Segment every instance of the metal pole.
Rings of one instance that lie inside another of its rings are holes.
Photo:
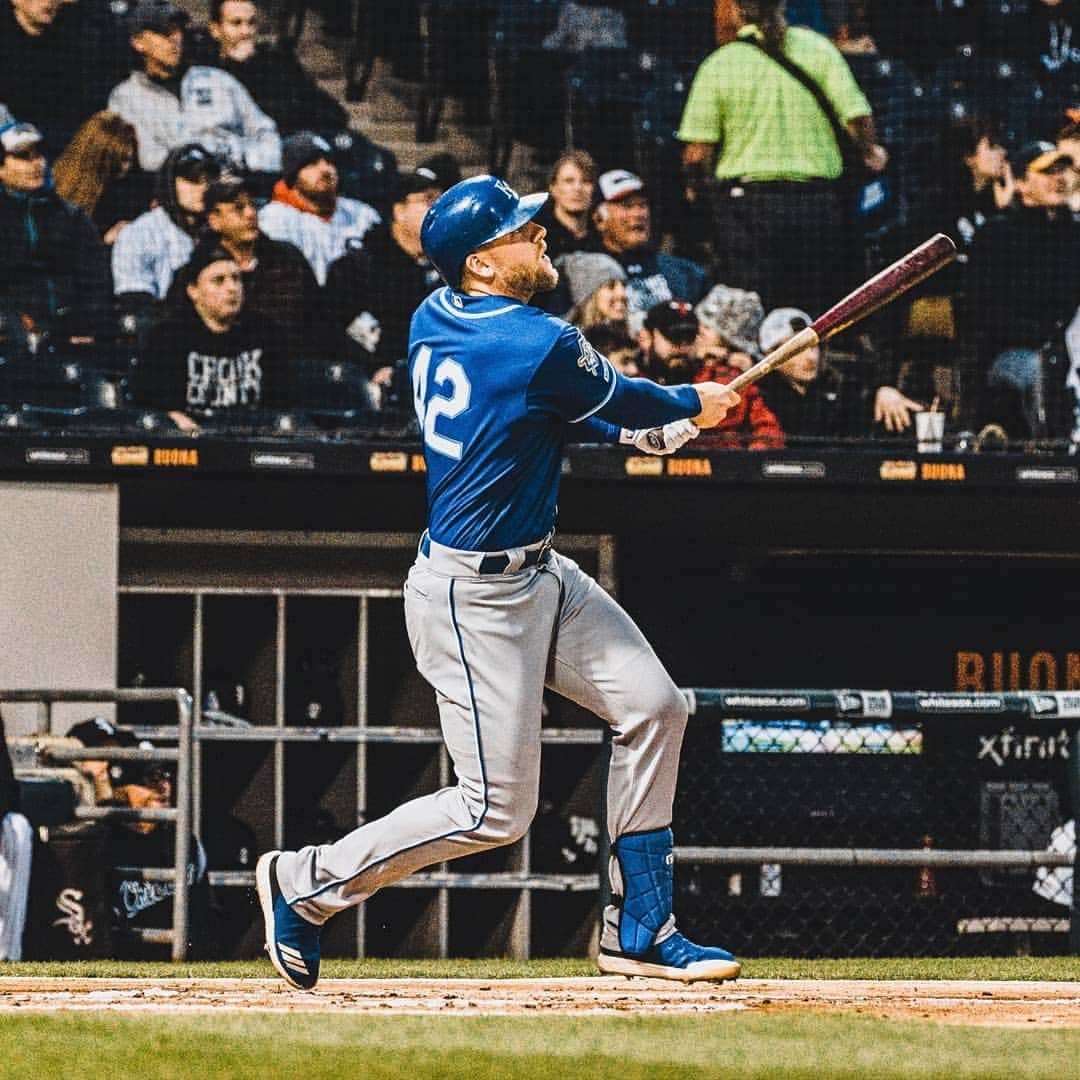
[[[187,958],[189,919],[189,900],[187,872],[190,859],[192,830],[191,769],[193,738],[193,704],[191,696],[183,689],[174,691],[178,717],[178,747],[179,757],[177,771],[176,800],[177,815],[175,845],[175,885],[173,915],[172,961],[181,961]]]
[[[1069,749],[1069,780],[1071,809],[1074,826],[1074,838],[1080,841],[1080,725],[1073,731],[1071,745]],[[1072,955],[1080,955],[1080,843],[1074,845],[1072,897],[1069,944]]]

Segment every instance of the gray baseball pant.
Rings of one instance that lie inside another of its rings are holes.
[[[33,830],[28,820],[19,813],[9,812],[0,819],[0,960],[16,961],[21,959],[23,935],[25,926],[32,859]]]
[[[594,712],[613,727],[608,787],[608,828],[612,837],[669,826],[687,708],[685,701],[639,629],[618,604],[571,560],[552,551],[538,566],[497,574],[478,573],[482,554],[457,551],[431,542],[429,556],[418,555],[405,584],[406,624],[418,669],[436,691],[443,737],[454,766],[457,784],[405,803],[380,819],[365,823],[335,843],[282,853],[276,867],[282,894],[303,917],[318,924],[422,867],[516,841],[526,832],[538,807],[542,697],[545,686]],[[511,567],[522,565],[527,549],[513,549]]]

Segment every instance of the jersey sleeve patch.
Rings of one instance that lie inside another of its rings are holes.
[[[609,361],[594,349],[575,327],[567,325],[560,334],[552,348],[538,367],[529,386],[529,408],[553,413],[570,423],[577,423],[599,410],[610,398],[615,388],[615,373]]]

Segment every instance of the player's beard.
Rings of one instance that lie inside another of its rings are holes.
[[[504,271],[503,280],[510,295],[531,297],[539,292],[548,292],[555,288],[559,280],[559,272],[546,257],[542,257],[535,264],[512,267]]]

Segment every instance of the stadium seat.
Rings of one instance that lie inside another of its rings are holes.
[[[491,110],[492,124],[489,148],[490,170],[497,175],[506,174],[515,139],[535,145],[546,143],[561,145],[565,127],[565,97],[559,93],[556,77],[559,54],[542,50],[543,39],[556,28],[560,0],[520,0],[500,5],[490,27],[489,46],[489,69],[491,76]],[[544,85],[543,96],[524,93],[538,85]],[[542,71],[546,81],[537,82]]]
[[[316,358],[299,361],[296,374],[298,411],[321,430],[329,430],[367,426],[373,417],[374,407],[369,380],[355,365],[341,360]]]
[[[366,3],[362,0],[338,0],[339,4],[348,2],[350,6],[345,18],[351,30],[349,46],[346,59],[346,75],[345,100],[357,102],[363,100],[374,67],[376,37],[374,31],[376,5]],[[307,0],[282,0],[278,15],[278,44],[291,51],[295,50],[304,29],[308,6]]]
[[[892,150],[932,138],[940,127],[940,106],[933,98],[925,84],[917,78],[908,65],[899,59],[878,55],[853,54],[846,58],[855,78],[871,105],[879,139]]]
[[[641,54],[631,49],[597,49],[584,50],[576,56],[566,75],[567,110],[566,115],[566,145],[587,147],[602,168],[626,166],[626,147],[632,144],[633,111],[653,82],[651,56],[644,65]]]
[[[449,76],[458,66],[449,62],[458,55],[457,51],[463,31],[483,41],[487,41],[489,24],[498,10],[498,0],[423,0],[419,7],[418,31],[419,43],[419,93],[416,112],[415,135],[417,142],[426,143],[434,140],[442,117]],[[484,96],[479,90],[486,89],[487,71],[473,65],[460,74],[459,79],[467,77],[471,86],[464,84],[474,104],[473,113],[479,112]],[[472,120],[489,119],[486,106],[483,116],[471,115]],[[482,89],[478,83],[486,84]]]
[[[634,154],[637,170],[647,185],[655,226],[659,232],[675,231],[687,217],[681,161],[682,145],[676,138],[692,77],[667,65],[662,73],[658,73],[655,86],[642,96],[640,107],[634,112],[633,135]]]
[[[1001,136],[1005,147],[1014,150],[1037,134],[1039,118],[1046,95],[1033,70],[1011,60],[969,55],[959,55],[945,60],[935,68],[931,78],[931,91],[943,119],[981,116],[993,119],[1001,124]]]
[[[644,52],[653,52],[669,60],[696,67],[716,46],[714,0],[630,0],[625,6],[632,45]]]

